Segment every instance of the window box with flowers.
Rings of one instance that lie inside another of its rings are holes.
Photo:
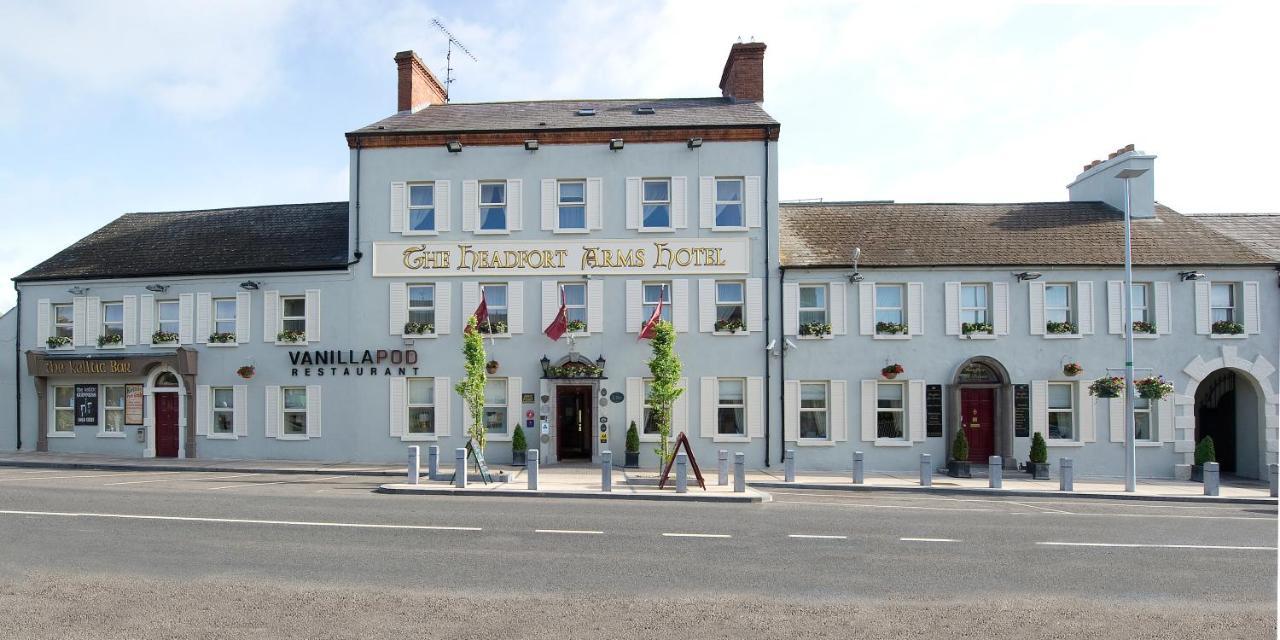
[[[1155,400],[1160,400],[1174,392],[1174,386],[1160,375],[1154,375],[1135,380],[1135,387],[1138,395],[1144,399]]]
[[[306,341],[306,335],[305,331],[291,330],[282,330],[277,335],[277,342],[284,343],[297,343]]]
[[[1063,365],[1063,371],[1064,375],[1071,377],[1077,376],[1083,373],[1084,369],[1082,365],[1076,362],[1071,362]]]
[[[1117,376],[1109,376],[1095,379],[1090,385],[1088,389],[1093,396],[1101,398],[1118,398],[1123,394],[1125,387],[1125,378]]]
[[[123,336],[120,334],[106,334],[98,337],[97,342],[99,348],[119,347],[123,346]]]
[[[237,337],[235,333],[231,332],[216,332],[210,334],[208,337],[208,343],[212,345],[231,345],[236,343]]]
[[[51,336],[47,338],[46,343],[47,348],[52,349],[64,349],[72,347],[72,338],[65,336]]]
[[[1213,335],[1239,335],[1244,333],[1244,327],[1241,323],[1230,321],[1218,321],[1211,324],[1211,331]]]
[[[832,335],[832,327],[830,323],[822,322],[808,322],[800,325],[798,335],[802,337],[813,337],[817,338],[826,337]]]
[[[903,365],[896,363],[885,366],[881,371],[881,373],[884,378],[892,380],[905,371]]]
[[[1045,329],[1048,334],[1057,335],[1073,335],[1078,333],[1078,329],[1076,323],[1068,322],[1050,321],[1046,323]]]
[[[566,324],[566,332],[573,334],[581,334],[587,332],[587,323],[582,320],[569,320]]]
[[[728,333],[733,334],[741,331],[746,332],[746,325],[741,319],[726,319],[724,320],[717,320],[714,324],[714,331],[717,333]]]
[[[495,321],[476,325],[477,331],[482,334],[489,335],[505,335],[509,333],[508,325],[506,321]]]
[[[961,325],[962,334],[968,336],[975,335],[994,335],[994,329],[992,324],[983,322],[973,323],[966,322]]]
[[[151,344],[153,345],[164,346],[175,345],[179,343],[179,334],[174,332],[169,332],[161,330],[156,330],[151,337]]]
[[[435,332],[433,323],[421,322],[406,322],[403,329],[404,336],[421,336],[434,335]]]
[[[1133,321],[1133,332],[1136,334],[1146,334],[1153,335],[1157,333],[1157,327],[1153,322],[1141,321]]]
[[[904,323],[882,322],[877,322],[875,326],[876,335],[908,335],[908,326]]]
[[[603,377],[603,368],[593,365],[581,362],[569,362],[561,366],[549,366],[544,369],[544,378],[551,379],[599,379]]]

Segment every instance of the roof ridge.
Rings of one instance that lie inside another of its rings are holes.
[[[727,103],[738,103],[733,100],[719,96],[698,96],[693,97],[641,98],[588,98],[536,99],[466,102],[451,102],[439,105],[432,105],[416,113],[435,107],[460,106],[493,105],[520,104],[537,103],[542,104],[563,103],[600,102],[667,102],[689,100],[717,100]]]
[[[135,211],[122,213],[120,217],[131,215],[155,215],[201,213],[207,213],[253,209],[262,209],[276,207],[289,207],[344,204],[349,205],[349,200],[341,201],[307,202],[258,205],[250,205],[223,207],[205,209],[154,211]]]

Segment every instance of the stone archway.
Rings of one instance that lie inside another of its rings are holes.
[[[962,428],[966,417],[962,415],[962,405],[966,394],[974,395],[987,394],[993,409],[993,431],[992,454],[1001,456],[1004,465],[1011,468],[1014,464],[1014,425],[1013,396],[1010,376],[1006,368],[995,358],[981,355],[968,358],[955,369],[947,396],[948,402],[945,436],[948,451],[958,429]],[[974,443],[970,443],[972,453]],[[985,460],[981,460],[979,464],[985,464]]]
[[[1262,477],[1266,464],[1277,463],[1277,442],[1280,438],[1280,401],[1271,378],[1277,369],[1260,353],[1251,361],[1240,356],[1235,345],[1223,345],[1221,349],[1221,356],[1207,360],[1197,356],[1183,370],[1189,378],[1181,393],[1174,396],[1177,409],[1175,451],[1183,454],[1183,463],[1175,469],[1175,475],[1180,478],[1189,477],[1191,465],[1194,461],[1195,438],[1198,430],[1197,409],[1205,409],[1208,394],[1217,393],[1209,388],[1202,389],[1203,383],[1216,384],[1226,375],[1234,376],[1233,383],[1241,395],[1233,404],[1233,413],[1248,412],[1247,416],[1233,416],[1232,438],[1241,435],[1239,425],[1244,425],[1247,442],[1240,442],[1233,452],[1237,462],[1242,456],[1247,458],[1241,468],[1246,474],[1255,477]]]

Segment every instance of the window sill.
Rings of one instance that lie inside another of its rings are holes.
[[[151,348],[162,349],[176,349],[182,345],[179,343],[150,343],[147,345]]]
[[[750,229],[746,226],[713,226],[710,230],[713,232],[744,232]]]
[[[964,340],[993,340],[998,337],[992,334],[983,334],[963,334],[959,337]]]
[[[664,227],[660,228],[656,227],[652,228],[647,228],[643,226],[635,230],[640,233],[672,233],[676,230],[671,227]]]
[[[287,435],[279,435],[275,438],[278,440],[285,441],[305,441],[310,439],[310,436],[306,435],[294,434]]]
[[[407,230],[402,232],[402,235],[407,236],[438,236],[439,232],[436,230]]]
[[[205,436],[209,439],[214,440],[235,440],[239,437],[233,433],[210,433]]]
[[[1078,333],[1072,334],[1055,334],[1045,333],[1043,336],[1044,339],[1056,340],[1057,339],[1079,339],[1083,337],[1083,335]]]
[[[73,432],[49,432],[46,437],[53,438],[73,438],[77,435]]]
[[[125,344],[114,344],[110,345],[99,346],[95,347],[99,350],[121,350],[125,349]]]
[[[405,434],[400,437],[401,441],[409,442],[432,441],[438,441],[438,436],[434,434]]]
[[[829,340],[833,339],[833,336],[829,334],[825,335],[817,336],[809,335],[801,336],[797,335],[797,339],[802,340]]]
[[[123,432],[98,432],[96,435],[97,438],[126,438],[127,434]]]
[[[1242,334],[1209,334],[1210,339],[1220,339],[1229,340],[1248,339],[1248,333],[1244,333]]]
[[[74,351],[76,347],[73,345],[66,345],[68,346],[50,347],[46,347],[46,352],[59,352]]]
[[[909,340],[912,336],[909,334],[875,334],[871,337],[876,340]]]
[[[748,330],[742,330],[736,332],[716,331],[710,332],[715,336],[749,336],[751,332]]]
[[[510,229],[492,230],[488,230],[476,229],[473,233],[476,235],[510,235],[511,233]]]
[[[565,229],[558,228],[553,230],[553,234],[558,234],[581,235],[590,233],[590,229],[575,229],[571,228]]]
[[[208,342],[205,346],[212,348],[233,348],[238,346],[239,342],[219,343]],[[289,343],[292,344],[299,344],[297,343]]]
[[[439,334],[401,334],[402,339],[408,340],[427,339],[435,339]]]
[[[1166,443],[1162,442],[1144,441],[1136,441],[1134,446],[1141,448],[1159,448],[1163,447]]]
[[[500,338],[507,339],[511,338],[514,334],[508,333],[494,334],[481,332],[479,335],[483,338]]]
[[[1046,446],[1051,447],[1082,447],[1087,444],[1079,441],[1056,439],[1047,439]]]
[[[722,443],[750,443],[750,438],[746,436],[728,435],[717,435],[713,437],[713,442]]]
[[[295,347],[306,347],[310,342],[306,340],[301,340],[296,342],[276,341],[273,342],[274,346]]]
[[[888,439],[879,439],[874,441],[873,445],[877,447],[911,447],[914,443],[908,440]]]
[[[836,443],[829,440],[804,439],[794,441],[797,446],[826,447],[833,447]]]
[[[1132,336],[1136,339],[1143,340],[1152,340],[1160,338],[1158,334],[1148,334],[1144,333],[1140,334],[1136,333]],[[1123,339],[1123,333],[1119,336]]]

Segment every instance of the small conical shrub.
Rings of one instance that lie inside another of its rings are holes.
[[[630,425],[626,433],[626,441],[625,446],[626,452],[633,453],[638,453],[640,448],[640,439],[635,421],[631,421]]]
[[[1207,462],[1216,462],[1216,453],[1214,443],[1210,436],[1205,436],[1197,443],[1194,454],[1195,466],[1201,466]]]
[[[964,427],[960,427],[957,432],[952,444],[951,453],[952,460],[963,462],[968,461],[969,453],[969,444],[965,435]]]
[[[1048,456],[1047,446],[1044,437],[1040,432],[1035,432],[1030,451],[1030,462],[1035,463],[1046,463]]]
[[[520,425],[516,424],[514,430],[512,437],[512,448],[514,452],[521,452],[527,450],[527,444],[526,437],[523,430]]]

